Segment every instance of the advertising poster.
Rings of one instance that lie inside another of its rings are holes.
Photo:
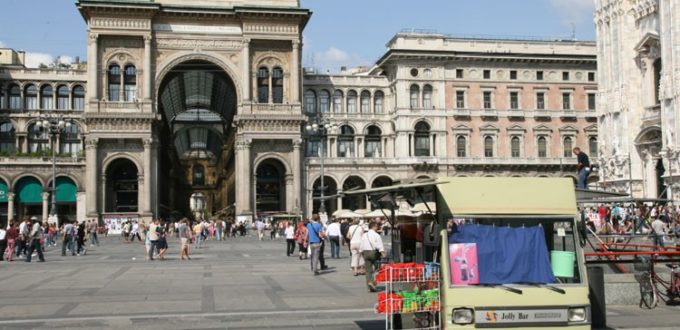
[[[139,220],[137,215],[115,214],[107,214],[103,216],[103,220],[109,234],[121,234],[124,223],[128,221],[134,222]]]
[[[478,267],[477,248],[476,243],[456,243],[449,246],[451,271],[451,283],[457,285],[479,284],[479,279]]]

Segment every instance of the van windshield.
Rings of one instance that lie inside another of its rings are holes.
[[[517,284],[538,285],[580,283],[582,276],[578,267],[579,247],[573,224],[574,218],[496,218],[453,218],[449,220],[449,255],[447,259],[449,264],[451,285],[494,285]]]

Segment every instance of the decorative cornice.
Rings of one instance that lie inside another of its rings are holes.
[[[185,39],[180,39],[158,38],[155,40],[157,48],[186,49],[235,49],[233,50],[241,49],[242,45],[242,40],[207,40]]]
[[[95,17],[91,19],[89,24],[90,28],[116,29],[137,30],[151,30],[151,21],[148,19],[115,18]]]

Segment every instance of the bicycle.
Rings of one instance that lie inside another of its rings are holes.
[[[654,260],[647,258],[640,258],[640,262],[636,262],[635,269],[640,272],[635,274],[635,278],[639,282],[641,298],[639,308],[643,305],[649,309],[654,309],[658,304],[660,298],[668,305],[680,303],[680,265],[666,264],[670,271],[670,280],[663,279],[656,271],[654,267]]]

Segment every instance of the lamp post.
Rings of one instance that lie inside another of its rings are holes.
[[[321,115],[318,111],[313,120],[308,123],[305,128],[309,136],[316,136],[320,138],[319,156],[320,158],[320,202],[319,211],[320,215],[325,213],[325,204],[324,165],[325,144],[328,132],[336,127],[335,125],[330,123],[328,119],[321,116]]]
[[[63,132],[72,126],[72,121],[73,120],[62,114],[41,114],[38,118],[36,125],[39,128],[47,132],[50,136],[50,141],[52,157],[52,171],[51,204],[51,208],[48,219],[59,225],[56,204],[56,145],[56,137]]]

